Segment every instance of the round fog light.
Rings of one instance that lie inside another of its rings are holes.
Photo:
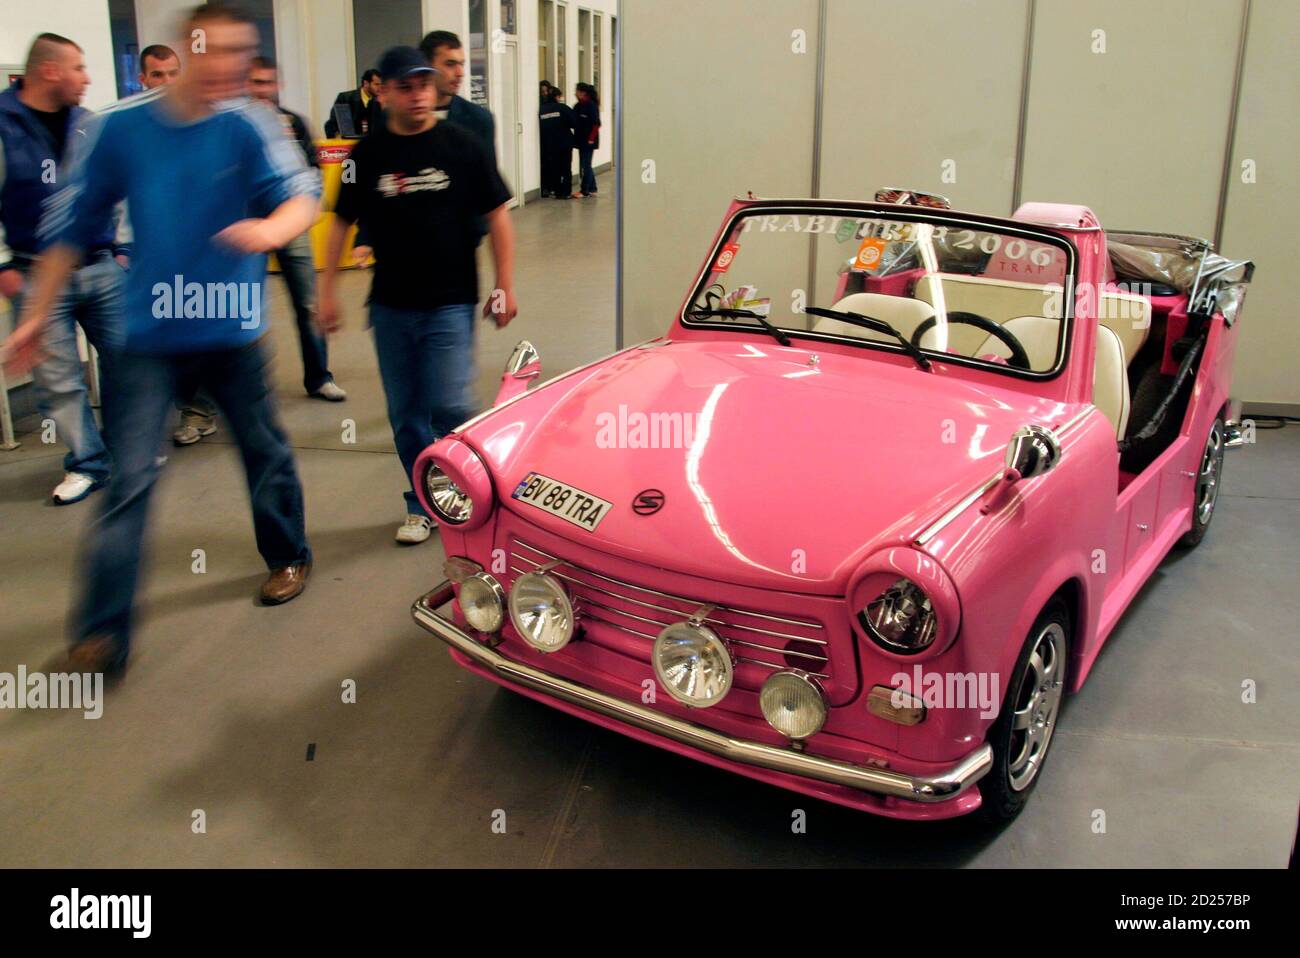
[[[543,573],[533,572],[519,576],[512,587],[508,602],[512,624],[526,642],[543,653],[556,652],[564,647],[573,636],[575,620],[573,608],[566,591],[557,579]]]
[[[793,740],[802,740],[818,732],[823,726],[827,713],[826,703],[821,691],[811,678],[801,672],[783,671],[770,676],[762,687],[760,694],[760,707],[768,723],[777,731]]]
[[[495,633],[501,628],[504,618],[504,591],[498,581],[487,573],[479,573],[464,579],[461,584],[458,599],[461,610],[470,626],[480,632]]]
[[[721,639],[710,629],[684,622],[668,626],[660,632],[654,643],[652,657],[655,673],[660,683],[674,699],[689,706],[708,707],[716,704],[726,696],[732,684],[733,670],[730,654]]]

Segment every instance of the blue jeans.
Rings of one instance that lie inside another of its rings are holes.
[[[316,302],[314,258],[308,233],[304,233],[276,252],[276,257],[288,289],[296,320],[304,372],[304,388],[311,394],[333,378],[328,368],[326,340],[315,319]]]
[[[257,547],[268,567],[272,570],[312,558],[305,534],[303,498],[292,453],[279,420],[270,382],[266,344],[262,339],[241,348],[187,355],[161,356],[122,352],[116,356],[113,377],[105,380],[103,410],[115,471],[100,501],[98,515],[86,534],[79,602],[74,610],[73,640],[105,636],[115,639],[123,661],[129,647],[132,606],[138,578],[150,495],[160,470],[157,459],[172,409],[178,377],[191,376],[213,397],[228,421],[240,451],[251,501]]]
[[[102,483],[110,474],[110,458],[89,403],[87,386],[77,346],[76,326],[81,326],[89,343],[99,351],[105,388],[112,375],[113,356],[121,347],[123,335],[123,301],[124,271],[111,256],[104,254],[75,271],[52,309],[42,342],[47,357],[32,370],[37,408],[42,419],[54,420],[56,438],[69,449],[63,461],[64,471],[82,473]],[[15,316],[20,305],[14,302]]]
[[[583,194],[592,194],[597,192],[597,186],[592,163],[595,148],[587,146],[579,146],[578,149],[581,181],[580,190]]]
[[[473,397],[474,370],[473,351],[475,304],[457,304],[429,310],[399,309],[371,303],[370,314],[381,377],[396,448],[407,479],[405,507],[408,514],[428,515],[411,486],[415,458],[429,445],[477,412]]]

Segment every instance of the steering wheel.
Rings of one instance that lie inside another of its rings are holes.
[[[948,323],[970,325],[980,329],[1000,340],[1007,347],[1011,354],[1007,363],[1011,366],[1026,370],[1031,369],[1031,364],[1026,351],[1018,339],[1004,326],[978,314],[961,311],[947,312]],[[924,334],[937,325],[937,317],[931,316],[918,325],[911,337],[911,343],[919,348]]]

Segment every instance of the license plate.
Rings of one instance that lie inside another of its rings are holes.
[[[612,508],[612,503],[594,496],[567,484],[533,472],[523,478],[512,494],[512,498],[564,520],[587,531],[594,531],[599,523]]]

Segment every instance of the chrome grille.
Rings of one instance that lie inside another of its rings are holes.
[[[820,678],[829,678],[829,660],[823,626],[818,622],[720,606],[707,600],[671,595],[600,574],[514,539],[510,553],[512,573],[520,575],[557,562],[548,572],[566,583],[582,617],[652,642],[665,626],[685,620],[704,606],[714,606],[702,620],[731,646],[738,662],[776,670],[794,666]]]

